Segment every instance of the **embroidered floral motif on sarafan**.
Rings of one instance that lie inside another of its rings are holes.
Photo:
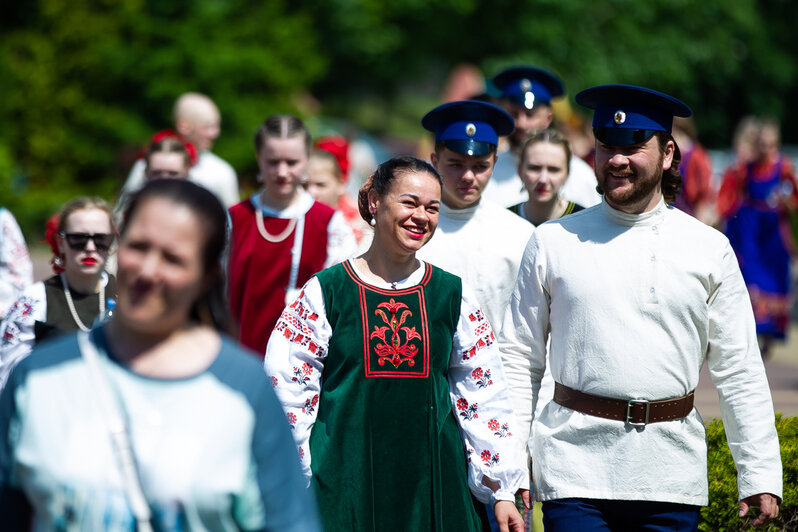
[[[374,313],[382,318],[388,326],[381,326],[375,325],[369,339],[378,338],[381,342],[373,348],[378,357],[377,363],[382,366],[387,362],[398,368],[402,363],[407,362],[408,366],[415,366],[414,358],[418,352],[418,347],[411,342],[416,339],[421,339],[421,335],[416,332],[415,326],[411,327],[403,326],[407,319],[412,317],[412,313],[406,305],[391,298],[388,302],[380,303]],[[390,336],[386,340],[386,335],[390,330]],[[404,332],[404,339],[401,337]]]
[[[423,291],[419,287],[403,290],[382,291],[373,287],[368,290],[361,286],[359,292],[364,334],[364,360],[366,377],[397,377],[424,378],[429,375],[429,342],[426,305]]]

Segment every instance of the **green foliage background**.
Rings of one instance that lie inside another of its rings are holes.
[[[702,509],[699,530],[703,532],[724,532],[758,530],[750,527],[754,516],[758,513],[758,509],[749,510],[749,514],[741,520],[738,515],[736,472],[721,421],[715,419],[707,427],[708,454],[709,494],[710,504]],[[767,527],[758,529],[772,532],[798,530],[798,417],[787,418],[777,413],[776,426],[780,443],[783,472],[783,499],[778,517]]]
[[[472,62],[488,75],[513,64],[535,64],[559,72],[572,95],[584,87],[607,82],[640,83],[676,95],[694,107],[702,141],[710,147],[726,146],[737,119],[748,113],[777,116],[783,121],[785,142],[798,142],[798,106],[790,105],[798,96],[798,41],[790,37],[798,6],[788,0],[611,0],[599,1],[577,0],[267,0],[35,0],[5,5],[0,27],[0,202],[16,214],[29,239],[39,240],[42,221],[66,199],[84,192],[114,198],[138,150],[154,131],[171,125],[171,106],[176,96],[188,89],[207,93],[219,104],[223,119],[223,133],[213,150],[233,164],[246,187],[254,185],[255,166],[251,145],[252,132],[268,114],[278,111],[340,118],[376,136],[419,137],[419,117],[436,103],[449,70],[460,62]]]

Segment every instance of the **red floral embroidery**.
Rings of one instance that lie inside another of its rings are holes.
[[[305,453],[303,448],[302,447],[298,447],[298,452],[299,456],[301,459],[304,458]]]
[[[315,408],[318,403],[319,395],[315,394],[312,399],[307,399],[302,409],[303,413],[310,414],[315,411]]]
[[[293,310],[298,318],[302,320],[314,321],[318,320],[318,313],[312,312],[303,304],[302,300],[304,296],[304,291],[301,291],[298,298],[293,302],[288,307]]]
[[[491,466],[496,465],[499,461],[499,453],[491,454],[491,450],[483,450],[480,456],[482,460],[486,465]]]
[[[272,376],[273,377],[270,377],[271,382],[273,387],[276,388],[278,384],[278,380],[276,377]]]
[[[380,303],[374,313],[380,316],[387,326],[375,326],[370,338],[378,337],[383,342],[374,348],[378,356],[378,363],[381,367],[387,361],[397,368],[405,361],[412,367],[415,363],[414,358],[418,351],[418,347],[409,343],[414,339],[421,339],[421,335],[417,333],[415,327],[401,327],[412,313],[404,303],[397,302],[392,298],[387,302]],[[386,340],[386,334],[389,330],[391,332],[390,341]],[[405,341],[401,339],[400,332],[405,332]],[[390,318],[384,309],[390,313]]]
[[[512,434],[509,430],[509,425],[506,423],[500,423],[497,419],[492,419],[488,422],[488,426],[490,430],[494,431],[494,435],[495,435],[501,438],[512,436]]]
[[[477,353],[479,351],[491,345],[495,342],[495,336],[492,330],[488,327],[488,332],[482,336],[478,338],[476,342],[473,346],[466,350],[461,353],[463,360],[468,360],[474,357]]]
[[[291,426],[292,430],[297,421],[297,416],[293,413],[290,412],[286,414],[287,420]]]
[[[462,359],[464,360],[468,360],[473,357],[476,353],[476,347],[471,346],[471,348],[467,350],[462,353]]]
[[[484,388],[488,386],[493,384],[491,377],[490,369],[482,370],[482,368],[477,368],[472,372],[472,376],[476,383],[479,388]]]
[[[467,462],[471,463],[471,456],[474,452],[474,449],[472,448],[467,448],[466,451]]]
[[[306,384],[310,380],[310,376],[313,372],[312,366],[308,363],[304,363],[301,368],[294,367],[293,369],[294,377],[292,377],[292,381],[301,384]]]
[[[10,308],[5,318],[8,324],[1,341],[3,346],[13,343],[15,343],[21,332],[17,324],[18,321],[26,321],[34,311],[34,303],[38,303],[36,299],[26,296],[22,296]]]
[[[473,322],[486,320],[483,312],[482,309],[477,309],[476,311],[470,314],[469,315],[469,320]]]
[[[311,330],[294,316],[289,314],[288,311],[284,311],[276,325],[275,330],[282,333],[283,337],[292,342],[307,348],[310,353],[315,355],[319,350],[319,346],[311,340],[312,334]],[[307,319],[315,319],[319,317],[314,314]]]
[[[460,410],[459,415],[465,420],[469,420],[479,418],[477,413],[478,407],[477,403],[469,404],[465,398],[459,398],[456,403],[458,410]]]

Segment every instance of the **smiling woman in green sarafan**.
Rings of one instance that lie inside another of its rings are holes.
[[[441,178],[430,164],[411,157],[398,157],[381,164],[359,191],[359,211],[375,229],[371,247],[362,255],[325,270],[310,279],[296,299],[286,307],[271,336],[264,363],[293,427],[306,475],[316,489],[325,526],[329,530],[480,531],[484,509],[474,498],[493,505],[503,530],[523,530],[523,522],[514,505],[514,494],[523,482],[524,472],[511,467],[518,443],[512,435],[514,421],[493,332],[471,290],[457,277],[414,257],[436,231],[441,194]]]

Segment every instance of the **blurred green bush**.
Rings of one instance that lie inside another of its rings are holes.
[[[698,529],[704,532],[722,532],[755,530],[750,525],[758,510],[753,509],[742,520],[738,516],[738,509],[736,471],[728,446],[722,422],[716,418],[706,428],[708,447],[709,505],[701,510],[701,521]],[[785,418],[780,414],[776,415],[776,425],[780,443],[784,486],[783,500],[778,518],[766,528],[757,529],[771,531],[798,531],[798,417]]]

